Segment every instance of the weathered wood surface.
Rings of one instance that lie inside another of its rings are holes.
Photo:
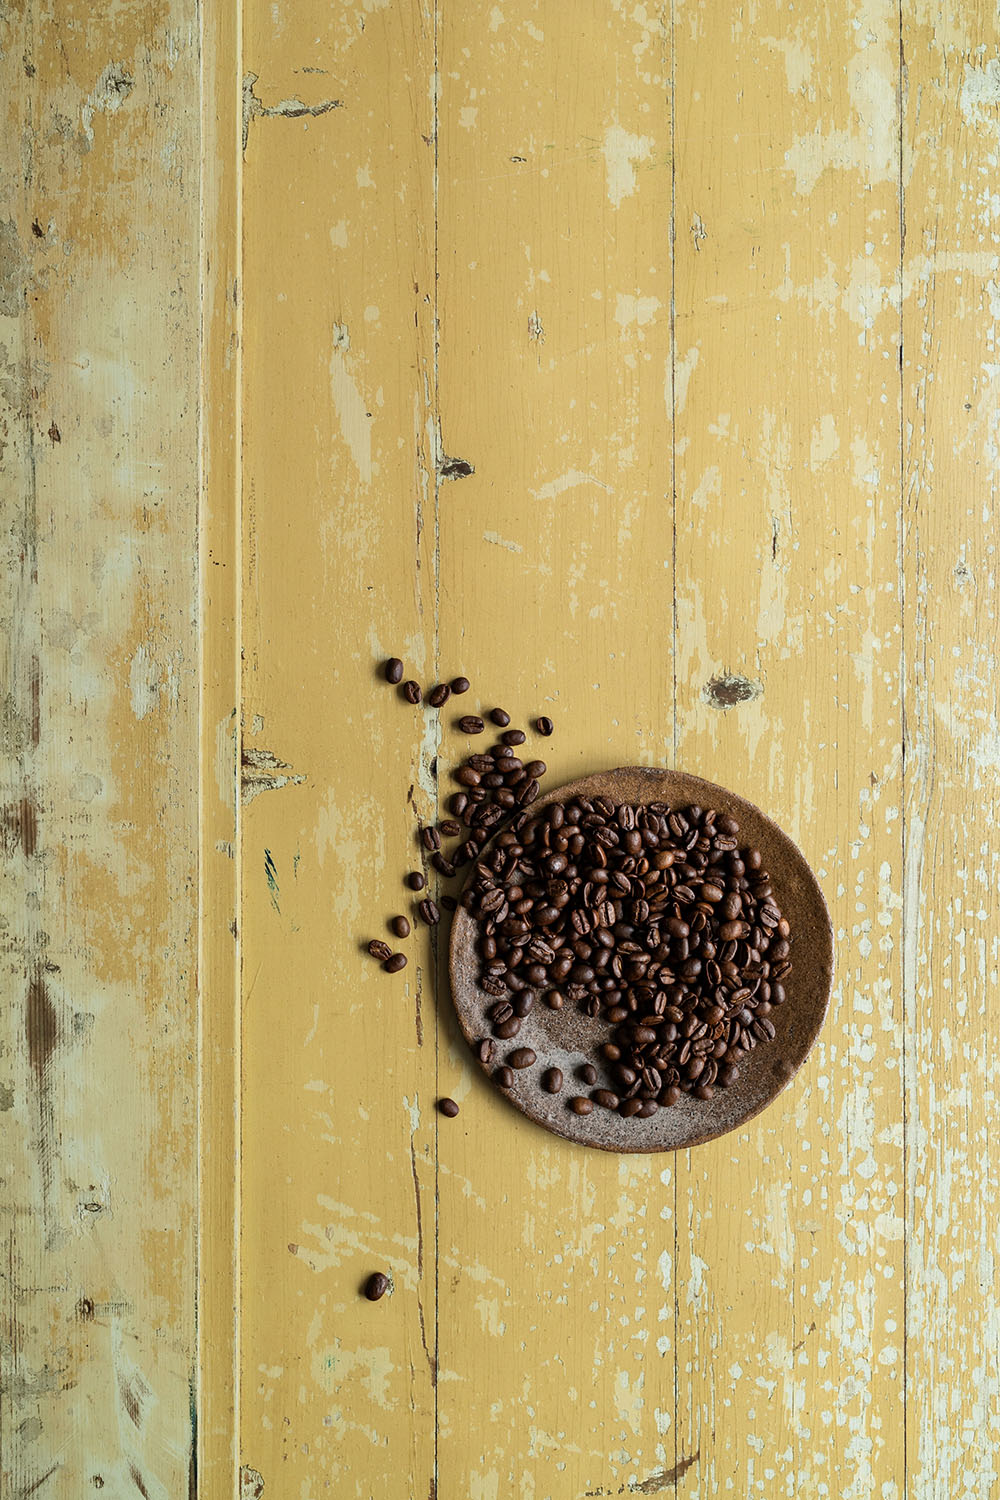
[[[0,1083],[12,1106],[2,1450],[12,1493],[79,1493],[98,1472],[120,1492],[183,1493],[191,1444],[187,1381],[197,1363],[201,1493],[492,1500],[650,1494],[986,1500],[998,1486],[995,1087],[997,692],[995,590],[1000,34],[985,6],[935,3],[726,7],[363,2],[352,8],[253,0],[205,19],[201,75],[178,9],[73,26],[7,18],[9,231],[3,227],[7,505],[12,505],[5,802],[36,801],[38,822],[9,819],[11,1028]],[[393,651],[425,682],[465,670],[479,702],[558,724],[543,751],[553,782],[619,762],[670,763],[733,785],[785,825],[819,871],[837,930],[838,976],[828,1026],[793,1090],[747,1130],[673,1160],[607,1160],[538,1133],[483,1089],[452,1023],[440,959],[421,935],[402,976],[385,977],[359,950],[408,899],[400,881],[461,745],[444,713],[406,708],[374,672]],[[373,1307],[357,1291],[372,1268],[391,1271],[393,1294]],[[203,1036],[195,1078],[194,947],[198,906]],[[201,1215],[198,1342],[193,1320],[195,1207]],[[106,66],[125,67],[134,87],[99,92]],[[153,1395],[138,1426],[128,1407],[138,1377]],[[455,1122],[433,1113],[441,1092],[461,1102]]]

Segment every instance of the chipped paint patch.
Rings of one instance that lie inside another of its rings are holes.
[[[346,325],[334,324],[329,368],[330,392],[342,439],[353,461],[359,477],[364,484],[371,482],[373,472],[372,453],[372,420],[371,413],[351,371],[350,336]]]
[[[243,746],[241,785],[243,805],[247,805],[263,792],[276,790],[289,785],[299,784],[305,781],[304,775],[294,773],[289,765],[269,751]]]
[[[616,123],[605,131],[603,148],[606,170],[606,190],[608,199],[614,208],[619,208],[622,202],[636,191],[637,181],[635,163],[648,160],[654,144],[650,137],[632,134]]]
[[[763,685],[742,675],[733,673],[724,673],[711,678],[703,690],[703,700],[716,709],[726,710],[743,703],[759,698],[763,693]]]

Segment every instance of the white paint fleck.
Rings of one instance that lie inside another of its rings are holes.
[[[654,143],[651,138],[632,134],[616,123],[605,131],[603,150],[606,165],[607,197],[616,210],[625,198],[632,195],[636,188],[636,173],[634,163],[648,160]]]

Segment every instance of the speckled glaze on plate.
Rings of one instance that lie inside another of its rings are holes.
[[[805,1059],[824,1021],[834,972],[832,927],[822,892],[805,858],[788,836],[758,808],[725,788],[685,773],[651,768],[627,767],[597,773],[542,794],[530,810],[535,815],[550,802],[605,795],[620,805],[663,801],[678,809],[695,804],[733,816],[740,824],[739,846],[759,848],[777,901],[790,924],[792,971],[785,982],[786,1001],[770,1013],[777,1035],[753,1050],[736,1083],[703,1102],[684,1094],[675,1106],[661,1109],[651,1119],[627,1119],[597,1106],[590,1116],[576,1116],[567,1108],[570,1097],[591,1092],[575,1075],[583,1061],[594,1061],[606,1082],[595,1048],[611,1034],[607,1022],[589,1018],[570,1005],[556,1013],[540,1002],[524,1021],[515,1042],[497,1042],[494,1061],[483,1070],[496,1090],[529,1119],[578,1144],[616,1152],[671,1151],[696,1145],[738,1128],[761,1112],[785,1089]],[[454,915],[450,944],[451,990],[460,1025],[471,1046],[492,1032],[484,1013],[493,1000],[478,988],[477,924],[461,905]],[[513,1088],[505,1090],[492,1083],[492,1074],[510,1050],[523,1045],[534,1049],[539,1059],[532,1068],[515,1073]],[[546,1067],[561,1067],[565,1081],[559,1096],[543,1092],[540,1081]]]

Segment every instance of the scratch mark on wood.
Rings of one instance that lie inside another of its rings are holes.
[[[250,123],[253,119],[261,117],[278,117],[295,118],[320,116],[343,105],[343,101],[339,99],[329,99],[310,105],[293,96],[282,100],[274,106],[264,105],[254,92],[254,87],[260,75],[248,72],[243,78],[243,152],[247,149]]]
[[[537,310],[533,310],[529,318],[528,326],[529,336],[529,340],[541,343],[545,342],[545,331],[541,321],[540,316]]]
[[[269,849],[265,849],[264,869],[273,908],[280,914],[280,908],[278,899],[279,893],[279,886],[273,857]]]
[[[290,784],[299,784],[305,781],[305,776],[291,772],[290,766],[276,757],[272,752],[244,746],[241,759],[241,791],[243,804],[247,805],[263,792],[278,789]]]
[[[411,1169],[415,1195],[417,1227],[417,1271],[418,1281],[422,1281],[423,1273],[423,1253],[424,1247],[420,1190],[416,1161],[415,1146],[411,1132],[410,1148]],[[421,1341],[431,1374],[432,1385],[436,1386],[437,1379],[436,1362],[429,1348],[427,1340],[422,1296],[418,1288],[417,1299],[417,1306],[421,1337]]]
[[[641,1483],[630,1485],[631,1493],[648,1495],[661,1492],[681,1478],[698,1460],[701,1451],[697,1449],[692,1456],[680,1458],[673,1467],[653,1475]]]
[[[29,798],[25,797],[17,803],[8,805],[0,816],[0,848],[5,855],[12,857],[19,845],[28,858],[35,853],[37,842],[37,816],[35,806]]]
[[[150,1495],[140,1472],[134,1464],[130,1463],[129,1468],[131,1477],[136,1487],[145,1500],[150,1500]]]
[[[19,1493],[19,1500],[27,1500],[27,1497],[34,1493],[56,1472],[60,1465],[56,1463],[44,1474],[38,1479],[29,1485],[21,1489]]]

